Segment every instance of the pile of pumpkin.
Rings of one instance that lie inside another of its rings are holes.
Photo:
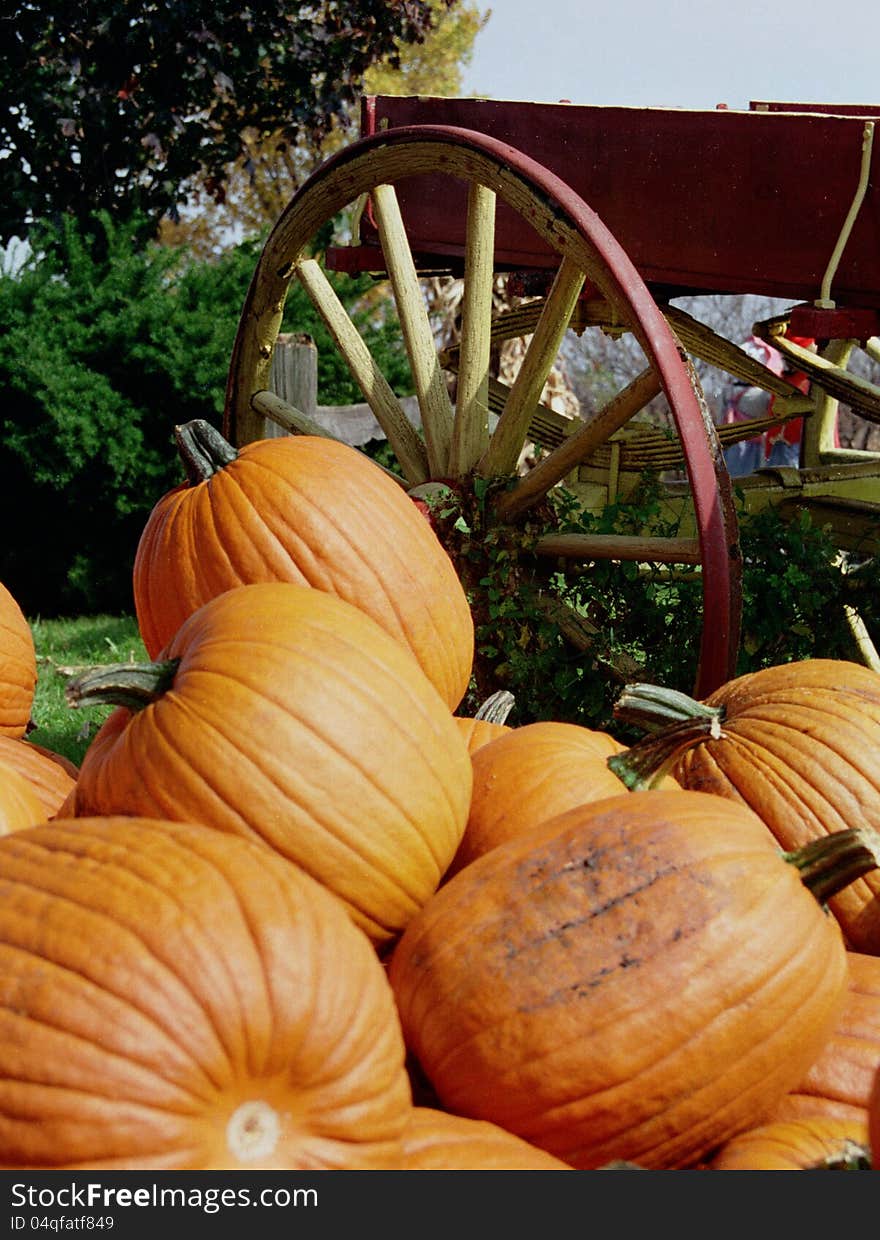
[[[617,705],[620,720],[645,732],[636,745],[572,724],[460,716],[473,658],[473,625],[466,597],[428,518],[397,483],[358,451],[310,436],[263,440],[236,451],[203,422],[177,428],[188,480],[156,504],[137,547],[133,595],[149,664],[93,668],[67,683],[68,701],[112,705],[78,768],[26,739],[37,675],[31,631],[14,597],[0,590],[0,1166],[8,1168],[203,1169],[713,1169],[866,1167],[880,1162],[880,674],[855,663],[816,659],[735,678],[702,703],[654,685],[629,685]]]

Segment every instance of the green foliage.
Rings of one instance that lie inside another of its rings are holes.
[[[541,529],[540,519],[518,539],[484,524],[480,508],[468,512],[457,503],[438,510],[436,517],[447,523],[443,535],[469,591],[475,618],[477,657],[467,708],[471,711],[493,690],[505,688],[515,696],[514,724],[553,718],[622,734],[613,717],[613,706],[626,680],[647,680],[692,693],[698,664],[702,619],[702,588],[699,570],[693,567],[597,560],[589,564],[541,571],[529,551]],[[857,573],[842,573],[838,549],[830,534],[812,524],[806,515],[786,523],[772,507],[758,514],[739,513],[743,561],[743,637],[738,656],[737,675],[775,664],[813,657],[861,660],[845,611],[854,604],[870,627],[880,622],[875,601],[880,595],[880,569],[869,559]],[[581,512],[571,494],[561,489],[554,501],[553,524],[562,532],[637,534],[649,528],[659,536],[675,537],[677,529],[662,513],[657,486],[647,476],[640,491],[628,502],[609,505],[599,516]]]
[[[133,226],[113,226],[105,215],[100,221],[106,237],[105,256],[98,258],[69,220],[61,230],[42,234],[46,244],[19,274],[0,277],[0,379],[5,392],[0,429],[4,466],[0,514],[6,533],[0,548],[0,576],[28,615],[131,610],[130,566],[143,521],[158,496],[182,479],[173,450],[173,424],[196,417],[217,420],[235,325],[233,306],[241,304],[254,257],[239,250],[214,266],[188,266],[180,253],[136,246]]]
[[[426,0],[395,4],[363,0],[325,0],[319,5],[270,0],[251,6],[220,0],[189,0],[185,3],[133,5],[126,0],[99,0],[86,4],[69,0],[33,0],[15,5],[0,23],[0,149],[0,241],[27,236],[33,222],[70,215],[84,223],[95,209],[107,210],[119,221],[139,216],[147,236],[154,235],[161,217],[186,199],[186,184],[198,175],[213,195],[222,201],[229,167],[241,152],[246,131],[279,135],[291,146],[302,140],[316,143],[351,108],[367,67],[385,59],[397,65],[402,45],[421,42],[435,22],[434,6]]]
[[[33,730],[29,732],[28,739],[66,756],[78,766],[96,730],[113,708],[105,706],[71,707],[66,703],[64,691],[68,679],[82,670],[101,664],[147,661],[147,655],[142,643],[135,619],[131,616],[98,615],[91,617],[40,619],[31,624],[37,657],[38,676],[32,714]]]
[[[41,247],[20,272],[0,274],[0,380],[5,396],[0,422],[3,474],[0,515],[6,534],[0,544],[0,578],[29,616],[128,611],[132,608],[131,569],[144,520],[160,496],[184,479],[172,436],[174,425],[200,417],[220,428],[228,369],[240,312],[258,255],[258,242],[242,245],[213,260],[193,261],[185,251],[138,243],[136,224],[116,225],[105,214],[98,219],[106,241],[98,250],[85,242],[73,221],[40,234]],[[319,351],[319,402],[344,405],[363,398],[341,368],[324,327],[297,282],[289,295],[284,329],[313,332]],[[412,389],[396,322],[366,306],[352,305],[352,317],[369,331],[373,352],[402,395]],[[367,284],[339,276],[334,281],[344,302],[357,302]]]
[[[741,520],[741,544],[744,560],[743,585],[743,631],[737,671],[743,672],[778,663],[813,657],[856,658],[852,632],[846,620],[844,608],[857,602],[862,609],[865,597],[857,598],[839,564],[838,548],[829,534],[813,524],[805,511],[784,523],[773,506]],[[870,573],[876,577],[876,567]]]

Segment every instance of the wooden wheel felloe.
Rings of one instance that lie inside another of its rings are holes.
[[[507,144],[468,129],[423,125],[389,130],[357,141],[322,166],[292,199],[269,236],[251,283],[232,354],[223,431],[237,446],[263,436],[266,417],[300,433],[319,433],[321,428],[268,392],[271,360],[291,280],[300,280],[323,319],[396,456],[402,484],[410,490],[440,479],[457,488],[480,482],[489,494],[495,520],[513,524],[535,510],[551,490],[659,394],[666,397],[683,453],[694,517],[694,537],[667,539],[563,536],[551,529],[537,542],[538,555],[568,560],[625,559],[702,566],[703,624],[695,693],[701,697],[733,674],[739,638],[740,566],[732,490],[709,411],[685,351],[626,254],[587,204],[560,178]],[[378,238],[376,269],[386,275],[401,326],[420,409],[423,436],[414,428],[332,288],[313,247],[317,233],[340,212],[365,198]],[[588,418],[577,423],[523,475],[516,468],[534,421],[542,415],[541,395],[570,323],[583,306],[599,306],[615,330],[633,333],[646,359],[645,370]],[[438,349],[420,282],[425,253],[410,240],[403,203],[409,178],[439,173],[449,178],[450,198],[465,197],[455,244],[441,251],[463,278],[460,346],[446,353]],[[500,330],[492,315],[496,240],[511,212],[530,225],[543,247],[550,246],[557,261],[545,297],[532,308],[528,339],[515,379],[505,388],[490,378],[490,360]]]

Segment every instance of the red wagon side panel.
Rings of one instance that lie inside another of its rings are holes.
[[[364,134],[390,127],[440,123],[475,130],[509,143],[556,173],[589,204],[622,246],[647,284],[677,293],[752,293],[804,301],[816,298],[859,182],[865,121],[873,108],[860,115],[783,110],[783,105],[757,105],[754,111],[608,107],[431,97],[372,96],[363,100],[362,127]],[[858,306],[880,306],[880,177],[875,172],[833,279],[832,295],[842,303]],[[456,254],[465,212],[465,187],[459,197],[429,177],[414,177],[398,189],[412,249],[438,255]],[[547,265],[551,257],[521,218],[499,212],[496,259],[499,266],[527,267]],[[367,218],[361,239],[371,241]]]

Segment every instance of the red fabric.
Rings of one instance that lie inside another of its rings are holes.
[[[769,428],[765,435],[765,456],[768,456],[773,443],[781,439],[793,444],[800,444],[803,428],[803,418],[796,418]],[[788,382],[807,395],[811,382],[804,371],[793,371],[784,376]],[[815,338],[790,335],[786,335],[786,339],[804,348],[810,348],[815,345]],[[834,443],[836,447],[840,446],[838,427],[835,419],[834,436]],[[774,394],[769,407],[771,412],[776,399]]]
[[[795,418],[771,427],[765,432],[765,457],[769,456],[769,452],[773,443],[780,439],[793,444],[800,444],[803,430],[803,418]],[[809,391],[810,381],[807,375],[801,371],[788,373],[785,377],[788,382],[805,394]],[[775,393],[770,402],[769,411],[772,412],[776,399]]]
[[[783,358],[779,351],[753,335],[741,346],[761,361],[776,374],[783,374],[787,382],[804,394],[808,394],[811,380],[804,371],[793,371],[785,374]],[[804,418],[798,417],[771,426],[761,437],[764,463],[768,462],[774,443],[781,441],[797,446],[801,442]],[[742,421],[745,416],[739,412],[734,402],[725,411],[724,422]],[[803,348],[810,348],[816,343],[813,338],[792,335],[784,338]],[[767,413],[771,415],[777,398],[775,394],[768,399]],[[838,429],[835,421],[834,441],[836,446],[840,446]]]

